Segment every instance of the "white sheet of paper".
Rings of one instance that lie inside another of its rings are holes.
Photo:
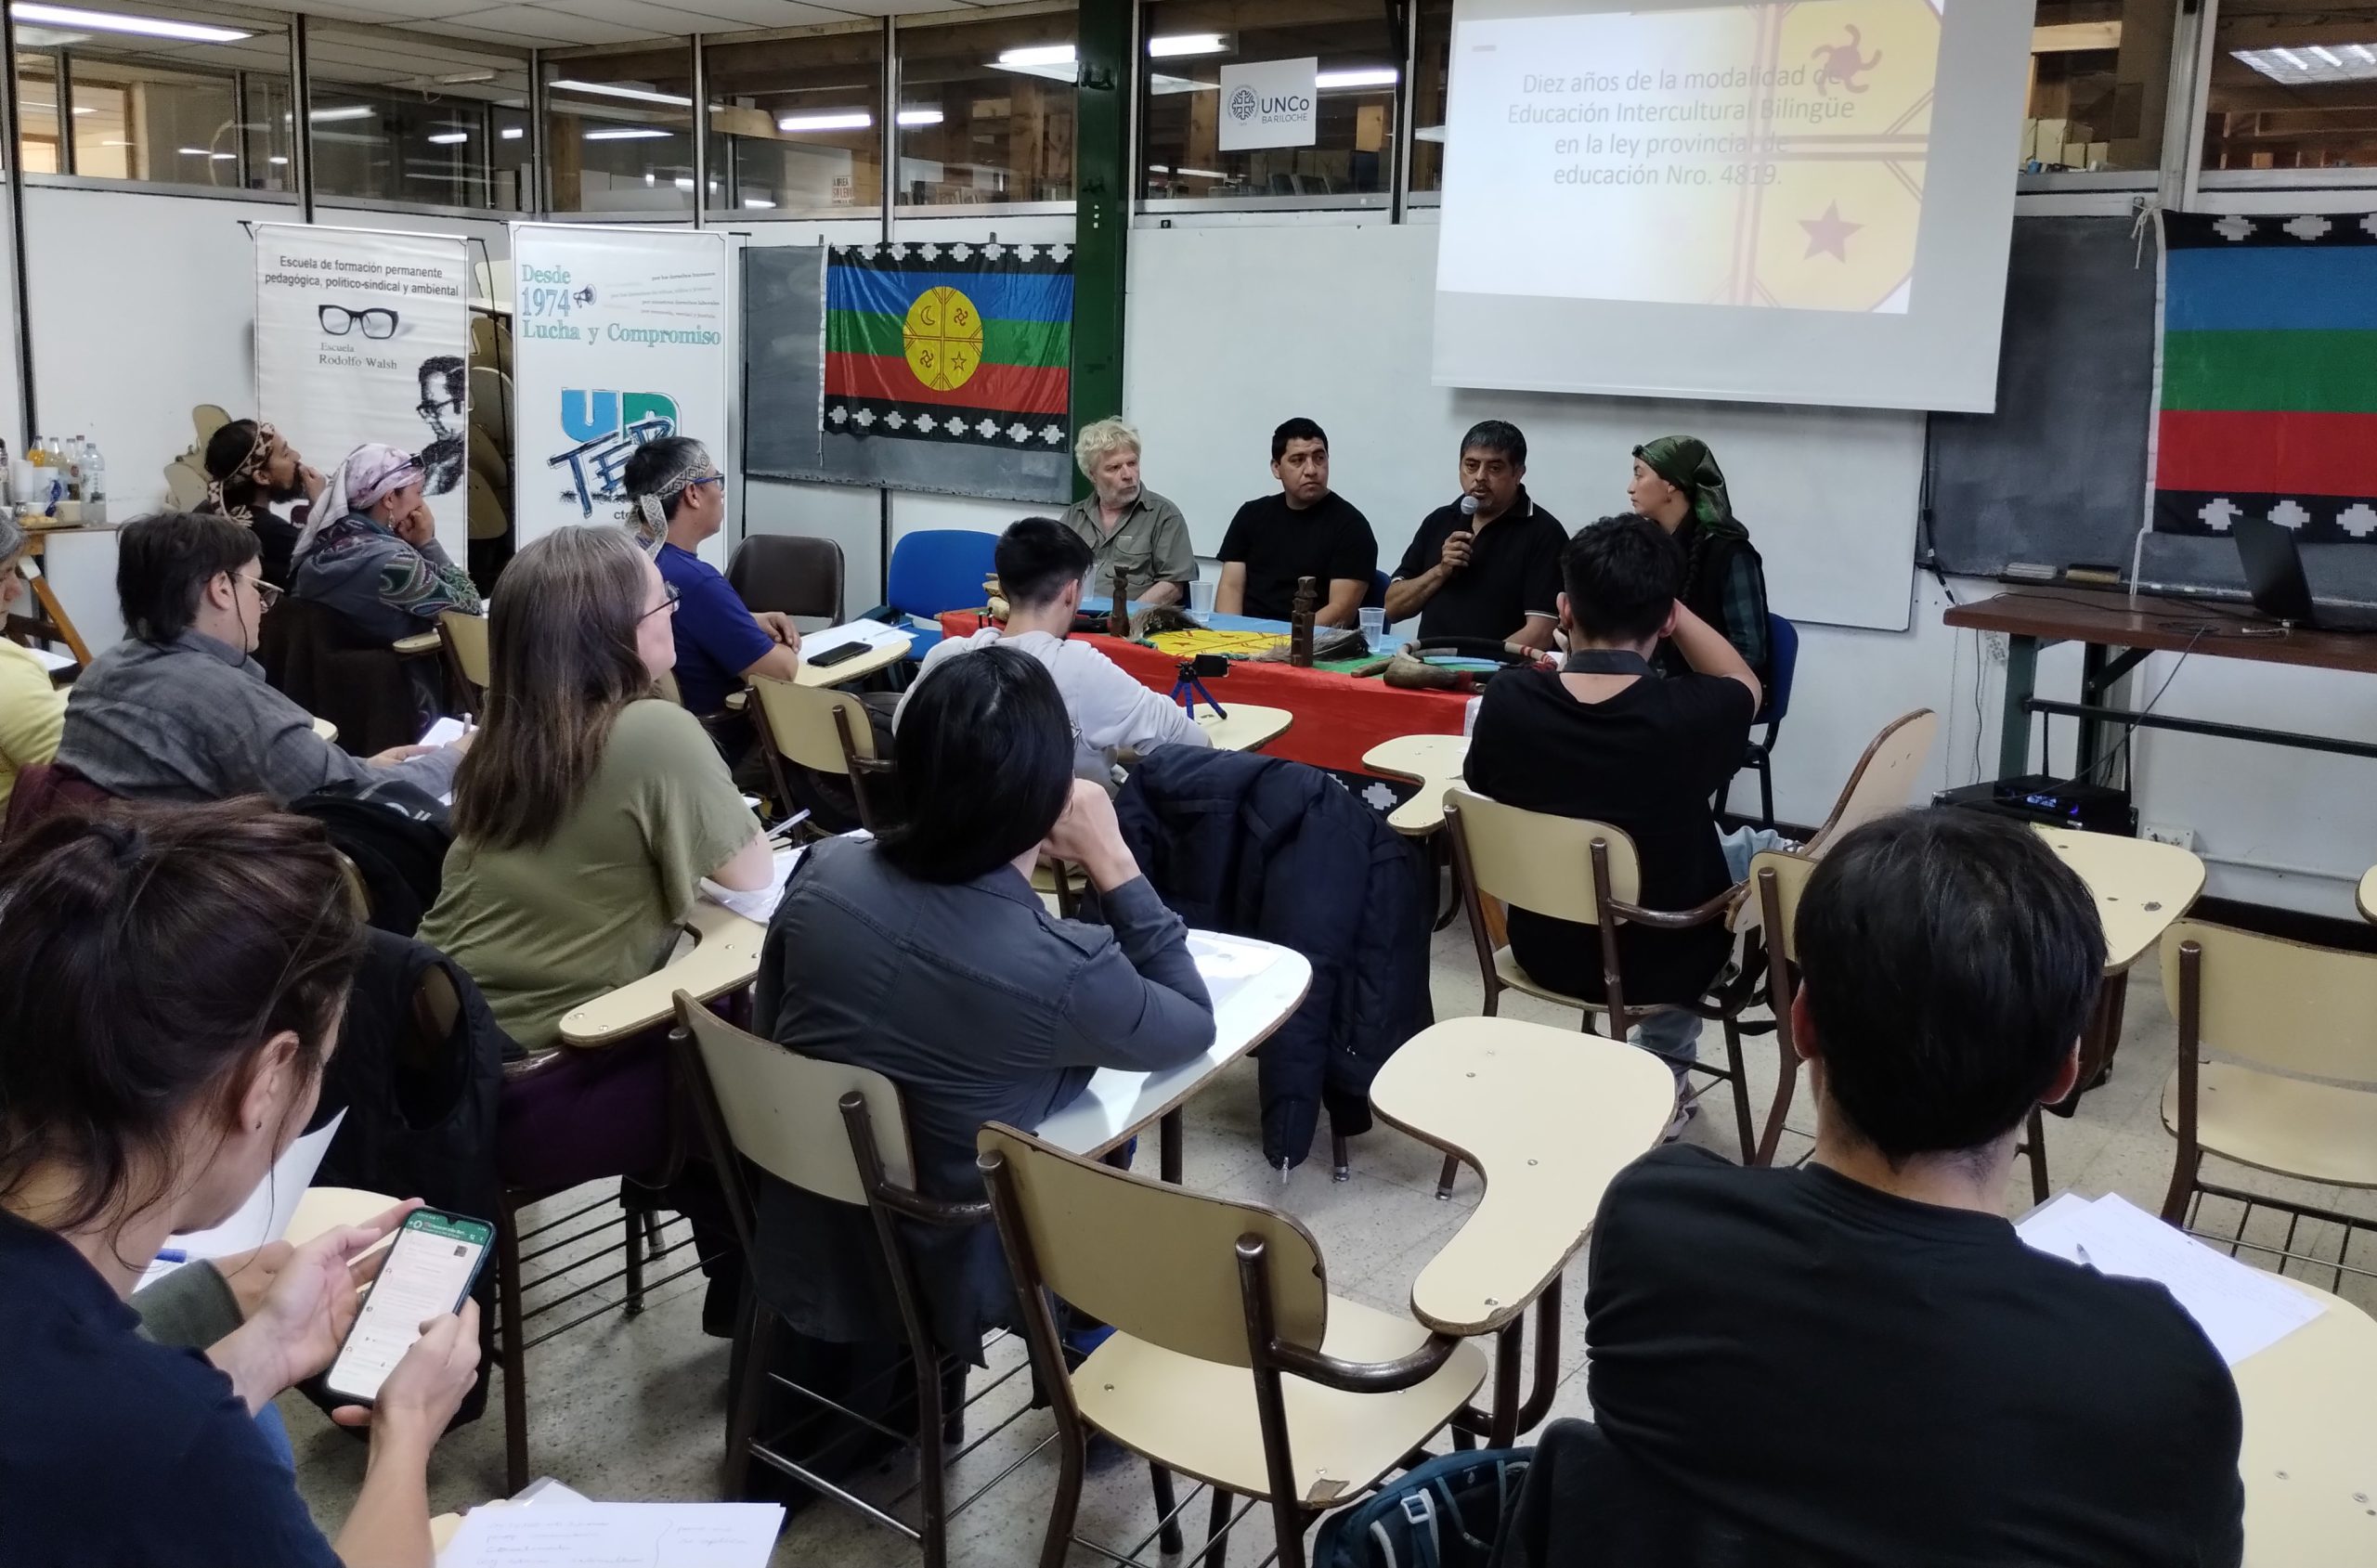
[[[775,850],[771,886],[763,889],[747,890],[730,889],[704,876],[699,883],[703,897],[763,926],[769,921],[782,897],[788,876],[803,853],[804,847],[784,847]]]
[[[471,1511],[438,1561],[439,1568],[765,1568],[783,1522],[783,1507],[764,1504],[556,1503],[522,1508],[484,1509]]]
[[[169,1237],[165,1246],[184,1251],[187,1261],[214,1258],[254,1249],[283,1236],[346,1113],[343,1110],[322,1128],[295,1139],[267,1176],[227,1221],[208,1230]],[[145,1271],[139,1284],[146,1286],[183,1264],[158,1261]]]
[[[804,661],[812,660],[815,655],[849,643],[877,644],[896,639],[907,640],[909,635],[905,630],[869,619],[862,619],[803,634],[799,652]]]
[[[449,745],[476,726],[466,726],[461,719],[451,717],[440,717],[422,736],[419,744],[433,746]]]
[[[61,653],[44,647],[35,647],[28,650],[45,670],[53,672],[74,667],[78,661],[70,654]]]
[[[2025,1243],[2110,1275],[2151,1279],[2163,1284],[2232,1367],[2316,1318],[2325,1308],[2321,1302],[2165,1224],[2115,1194],[2089,1201],[2065,1193],[2016,1227]]]
[[[1228,1002],[1254,978],[1265,972],[1278,960],[1277,950],[1265,944],[1250,942],[1215,933],[1199,930],[1191,931],[1187,941],[1201,976],[1204,980],[1216,1015],[1223,1013]]]

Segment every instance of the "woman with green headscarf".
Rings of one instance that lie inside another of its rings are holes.
[[[1634,512],[1657,523],[1681,546],[1685,563],[1681,601],[1727,638],[1763,683],[1769,677],[1770,646],[1767,601],[1761,561],[1745,527],[1733,514],[1723,474],[1706,444],[1692,436],[1661,436],[1636,447],[1629,496]],[[1659,664],[1672,674],[1683,667],[1669,646],[1661,645]]]

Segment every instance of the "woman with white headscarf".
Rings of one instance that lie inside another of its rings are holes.
[[[294,548],[293,593],[339,612],[365,640],[390,642],[434,628],[439,616],[449,609],[479,615],[483,603],[466,570],[453,563],[435,537],[433,516],[422,499],[423,471],[420,458],[395,447],[369,443],[355,449],[331,476]]]

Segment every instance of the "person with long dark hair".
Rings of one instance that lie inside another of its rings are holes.
[[[1763,564],[1746,527],[1734,514],[1725,476],[1706,443],[1693,436],[1658,437],[1635,448],[1629,497],[1634,512],[1656,522],[1678,545],[1684,561],[1679,602],[1732,644],[1762,683],[1770,679],[1772,655]],[[1663,641],[1657,660],[1664,674],[1688,674],[1691,666],[1681,648]]]
[[[990,645],[951,656],[914,689],[894,745],[907,810],[902,823],[875,839],[828,839],[812,848],[792,875],[761,951],[757,1027],[797,1053],[883,1071],[903,1090],[919,1186],[936,1198],[981,1199],[975,1134],[990,1120],[1031,1128],[1078,1095],[1098,1067],[1160,1071],[1196,1057],[1214,1039],[1214,1011],[1179,917],[1163,904],[1125,846],[1106,790],[1073,776],[1075,744],[1063,700],[1045,665],[1020,648]],[[760,1287],[798,1330],[825,1340],[863,1341],[889,1338],[882,1294],[868,1287],[881,1273],[864,1212],[767,1184],[754,1265]],[[1013,1291],[990,1226],[912,1238],[941,1342],[951,1353],[976,1359],[983,1328],[1010,1316]],[[1080,866],[1096,888],[1107,926],[1088,926],[1051,915],[1030,887],[1030,869],[1043,852]]]
[[[254,1418],[273,1397],[331,1363],[378,1263],[363,1256],[400,1224],[411,1203],[297,1247],[241,1327],[202,1353],[144,1341],[126,1300],[170,1235],[222,1225],[263,1181],[311,1115],[363,944],[339,858],[315,823],[240,802],[193,807],[117,807],[106,818],[54,817],[0,852],[0,1566],[102,1563],[430,1566],[427,1456],[477,1377],[476,1304],[435,1318],[384,1382],[373,1408],[336,1411],[342,1424],[370,1427],[371,1451],[359,1495],[333,1550]]]
[[[325,477],[304,460],[273,425],[253,420],[236,420],[220,426],[208,440],[201,460],[210,481],[206,499],[195,510],[229,518],[253,530],[257,536],[265,579],[278,589],[290,587],[295,544],[325,486]],[[286,515],[275,511],[276,506],[288,508]]]

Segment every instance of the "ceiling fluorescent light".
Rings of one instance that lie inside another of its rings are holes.
[[[757,210],[773,210],[778,204],[771,200],[753,197],[745,197],[742,202],[743,208]]]
[[[1223,172],[1183,166],[1176,170],[1178,175],[1214,180],[1228,180],[1231,176]]]
[[[2377,81],[2377,49],[2369,44],[2340,44],[2331,46],[2309,45],[2306,54],[2285,48],[2233,50],[2234,58],[2267,78],[2290,87],[2317,84]]]
[[[17,21],[199,43],[221,44],[240,41],[255,35],[253,31],[206,25],[160,18],[95,11],[19,0],[10,5],[10,14]]]
[[[495,80],[499,72],[492,70],[474,70],[440,75],[433,79],[436,85],[458,85],[482,84]]]
[[[273,155],[268,158],[268,164],[275,166],[286,166],[290,161],[286,156],[279,155]],[[108,145],[129,145],[124,143],[109,143]]]
[[[346,105],[308,110],[308,123],[323,123],[359,120],[373,117],[378,111],[369,105]],[[281,116],[284,125],[293,122],[293,113],[285,113]]]
[[[1391,67],[1381,67],[1318,71],[1314,80],[1318,90],[1343,90],[1394,86],[1399,79],[1398,69]]]
[[[1003,51],[995,63],[1003,67],[1024,68],[1041,66],[1073,65],[1076,59],[1075,45],[1069,44],[1020,47]]]
[[[917,108],[899,110],[896,116],[897,124],[903,127],[917,127],[942,124],[944,118],[943,111],[937,108]]]
[[[210,149],[185,147],[177,149],[180,155],[206,158],[213,156]]]
[[[776,123],[779,131],[788,133],[866,129],[873,125],[872,112],[864,110],[845,110],[787,116],[779,119]]]
[[[499,133],[500,139],[507,140],[523,139],[526,135],[525,127],[503,127]]]
[[[1227,53],[1229,45],[1221,35],[1214,33],[1163,35],[1150,37],[1146,52],[1150,58],[1161,58]]]
[[[469,133],[465,131],[448,131],[429,136],[426,139],[432,145],[454,145],[465,143],[469,140]]]
[[[582,136],[585,141],[616,141],[666,138],[673,133],[656,128],[614,127],[588,131]]]
[[[677,189],[690,191],[694,187],[694,180],[689,176],[676,176],[672,183]]]
[[[692,99],[688,97],[666,94],[646,88],[598,83],[590,83],[565,79],[550,83],[550,88],[690,109]]]

